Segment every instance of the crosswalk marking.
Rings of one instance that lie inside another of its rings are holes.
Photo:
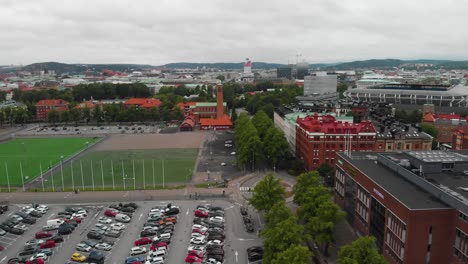
[[[253,191],[253,188],[251,187],[239,187],[239,190],[242,192],[249,192]]]

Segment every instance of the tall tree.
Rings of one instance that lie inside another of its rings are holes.
[[[348,85],[345,83],[340,83],[340,85],[339,83],[337,87],[337,91],[339,95],[340,100],[341,99],[345,97],[344,96],[343,93],[348,90]]]
[[[103,118],[103,113],[101,109],[100,105],[95,105],[94,109],[93,110],[93,118],[96,122],[96,125],[99,125],[100,121],[101,122]]]
[[[156,122],[160,120],[160,115],[159,108],[155,107],[152,107],[149,111],[149,115],[150,119],[152,122]]]
[[[263,145],[264,154],[266,159],[272,166],[276,167],[279,161],[287,158],[289,153],[289,146],[283,132],[277,128],[272,126],[267,129],[266,135],[264,136]]]
[[[60,116],[58,111],[54,109],[53,109],[48,112],[47,119],[49,123],[56,124],[56,123],[60,121],[59,120]]]
[[[264,248],[263,263],[272,263],[273,259],[281,252],[285,251],[292,246],[302,244],[304,237],[304,230],[303,226],[299,225],[295,216],[292,216],[280,222],[272,228],[268,228],[264,230],[261,234],[265,239],[264,244]]]
[[[299,205],[301,205],[305,200],[307,194],[306,193],[309,187],[314,187],[319,186],[320,183],[319,176],[318,172],[314,171],[310,171],[312,172],[308,172],[300,174],[297,178],[297,182],[296,183],[293,187],[294,195],[294,202]]]
[[[333,186],[333,175],[335,170],[334,169],[329,163],[325,162],[324,162],[317,168],[317,172],[323,177],[325,181],[328,186]]]
[[[262,180],[258,182],[254,188],[252,197],[249,201],[257,210],[262,211],[268,211],[272,208],[274,204],[283,200],[284,198],[285,192],[284,188],[280,185],[280,180],[273,175],[274,174],[268,173],[270,174],[266,174]]]
[[[338,223],[344,219],[345,214],[338,206],[338,205],[329,200],[326,200],[319,205],[317,209],[316,215],[307,219],[305,226],[306,232],[312,236],[317,243],[324,245],[324,254],[328,255],[329,244],[334,241],[335,228]]]
[[[71,108],[69,112],[70,114],[70,121],[74,122],[76,126],[78,123],[81,119],[81,113],[79,109],[75,108]]]
[[[311,260],[313,255],[307,247],[300,245],[292,245],[287,249],[277,254],[276,255],[272,261],[271,264],[286,264],[284,263],[293,264],[307,264],[311,263]]]
[[[60,118],[61,122],[66,123],[70,121],[70,111],[68,110],[66,110],[60,113]]]
[[[388,263],[381,254],[379,254],[375,241],[374,237],[365,236],[359,238],[354,241],[349,245],[342,246],[339,252],[337,260],[339,264],[386,264]]]
[[[290,209],[286,206],[285,201],[284,199],[276,203],[266,212],[264,216],[266,221],[266,227],[268,228],[272,228],[285,219],[287,219],[293,215]]]
[[[89,108],[88,107],[84,107],[82,110],[82,115],[87,125],[90,120],[91,118],[91,112]]]
[[[259,137],[263,141],[267,132],[268,129],[273,126],[273,122],[272,121],[264,111],[261,110],[256,113],[252,119],[252,122],[256,129],[257,129]]]

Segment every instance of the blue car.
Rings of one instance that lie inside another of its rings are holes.
[[[126,262],[126,264],[130,264],[138,262],[144,263],[145,262],[145,258],[143,257],[127,257]]]

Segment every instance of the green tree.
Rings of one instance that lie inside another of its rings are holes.
[[[61,122],[62,122],[66,123],[70,121],[70,111],[68,110],[66,110],[60,113],[60,118]]]
[[[272,228],[285,219],[289,219],[288,218],[293,216],[293,215],[290,209],[286,206],[285,201],[284,199],[276,203],[266,212],[264,216],[266,221],[266,227],[268,228]]]
[[[100,105],[95,105],[94,109],[93,110],[93,118],[96,122],[96,125],[99,125],[100,121],[101,122],[103,118],[103,113],[101,109]]]
[[[79,109],[75,108],[71,108],[69,111],[70,121],[74,122],[76,126],[78,123],[81,119],[81,113]]]
[[[59,120],[60,116],[58,111],[54,109],[53,109],[49,111],[47,117],[47,121],[50,123],[54,124],[58,122],[59,122]]]
[[[279,253],[275,256],[271,263],[274,264],[286,264],[284,263],[293,264],[307,264],[311,263],[311,260],[313,255],[307,247],[300,245],[293,245],[286,249],[286,250]]]
[[[256,129],[257,129],[259,137],[263,141],[267,132],[268,129],[273,126],[273,122],[272,121],[264,111],[261,110],[256,113],[252,119],[252,122]]]
[[[223,82],[225,79],[225,77],[223,75],[219,75],[215,78]]]
[[[303,196],[301,196],[301,201],[299,201],[298,215],[301,220],[306,221],[313,217],[317,216],[318,212],[318,207],[323,203],[331,200],[331,196],[330,192],[327,188],[322,185],[316,185],[318,186],[309,187],[305,190]]]
[[[5,122],[6,118],[5,111],[4,113],[3,109],[0,109],[0,128],[3,127],[3,123]]]
[[[317,168],[317,172],[324,178],[325,182],[328,186],[333,186],[333,179],[334,169],[329,163],[325,162],[324,162]]]
[[[265,238],[264,244],[264,248],[263,263],[271,263],[275,259],[277,255],[291,247],[291,246],[300,245],[303,243],[304,237],[304,230],[303,226],[299,225],[295,216],[292,216],[280,222],[272,228],[268,228],[261,232],[261,236]]]
[[[343,93],[348,90],[348,85],[345,83],[340,83],[340,85],[339,83],[337,87],[337,91],[339,95],[340,100],[341,99],[345,97],[344,96]]]
[[[375,237],[365,236],[359,238],[354,241],[349,245],[342,246],[339,252],[337,260],[339,264],[384,264],[388,263],[381,254],[379,254],[375,241]]]
[[[336,225],[345,218],[345,213],[335,203],[330,200],[326,200],[320,204],[317,208],[316,215],[307,219],[305,226],[306,232],[312,236],[316,242],[320,244],[324,244],[324,254],[328,255],[329,244],[334,241],[334,237],[335,229]]]
[[[160,120],[160,113],[158,108],[156,107],[151,107],[153,108],[149,109],[149,117],[151,121],[156,122]]]
[[[231,113],[231,119],[233,124],[235,124],[237,119],[237,113],[235,108],[233,106]]]
[[[264,154],[266,159],[272,166],[276,167],[279,161],[287,158],[289,153],[289,146],[283,132],[277,128],[272,125],[267,131],[263,141],[263,146]]]
[[[170,120],[183,120],[184,118],[184,114],[183,114],[181,109],[179,107],[175,107],[170,113]]]
[[[293,187],[294,197],[294,202],[299,205],[300,205],[305,201],[306,195],[306,191],[311,187],[315,187],[320,185],[320,181],[318,172],[316,171],[310,171],[312,172],[308,172],[300,174],[297,178],[297,182],[296,183]]]
[[[438,135],[438,131],[436,127],[431,124],[425,123],[421,123],[420,125],[422,129],[422,131],[428,134],[434,138],[437,139]]]
[[[87,125],[90,120],[91,118],[91,112],[89,108],[88,107],[84,107],[82,110],[82,115]]]
[[[257,210],[262,211],[267,211],[271,209],[274,204],[283,200],[284,198],[285,192],[284,188],[280,185],[280,180],[270,173],[265,175],[263,179],[257,183],[253,190],[253,196],[249,201]]]

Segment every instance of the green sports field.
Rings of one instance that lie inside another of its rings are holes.
[[[22,180],[21,175],[23,175],[25,183],[37,177],[40,173],[41,165],[44,172],[49,166],[53,166],[60,163],[61,158],[65,159],[82,149],[86,148],[88,144],[94,143],[99,138],[60,138],[20,138],[0,143],[0,186],[8,186],[8,179],[11,186],[22,186]]]
[[[155,185],[159,185],[173,183],[183,183],[191,180],[191,176],[197,157],[198,149],[155,149],[153,150],[131,150],[109,151],[99,151],[89,152],[79,160],[74,160],[72,164],[70,163],[63,167],[63,187],[68,188],[83,189],[84,186],[89,191],[94,184],[96,192],[104,188],[109,191],[114,186],[119,189],[125,188],[130,190],[143,187],[150,188]],[[62,171],[58,171],[54,175],[45,177],[44,187],[49,188],[54,185],[56,190],[62,188]]]

